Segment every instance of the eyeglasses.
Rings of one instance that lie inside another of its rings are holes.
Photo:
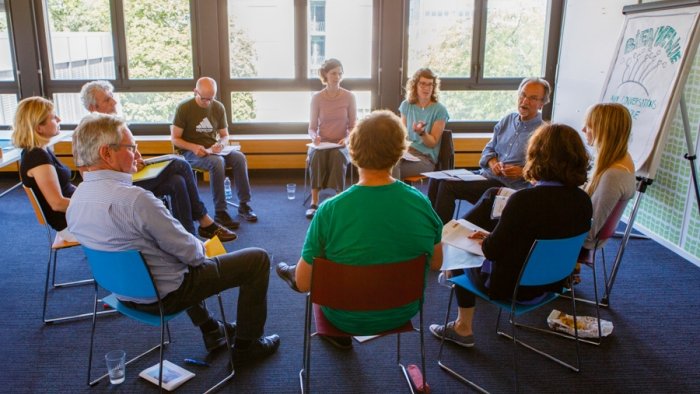
[[[528,96],[523,93],[520,93],[519,96],[520,100],[524,100],[527,99],[527,100],[535,102],[542,101],[545,99],[535,96]]]
[[[215,100],[217,98],[215,97],[203,97],[197,90],[196,93],[198,97],[199,95],[200,100],[207,102],[211,102]]]
[[[111,144],[108,146],[119,148],[123,147],[130,151],[130,152],[135,153],[137,150],[137,144]]]
[[[418,82],[418,86],[421,87],[431,87],[435,86],[435,84],[431,82]]]

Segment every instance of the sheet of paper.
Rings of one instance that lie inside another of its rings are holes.
[[[466,169],[455,169],[451,170],[436,171],[422,173],[420,174],[431,178],[435,179],[450,180],[459,181],[486,180],[486,178],[480,175],[474,173]]]
[[[240,150],[240,145],[225,145],[221,151],[217,153],[213,152],[209,149],[208,150],[210,154],[220,155],[221,156],[225,156],[232,152],[232,151],[236,151]]]
[[[503,187],[499,189],[499,193],[495,196],[491,214],[491,219],[497,219],[501,217],[504,208],[507,202],[509,197],[515,192],[515,190],[507,187]]]
[[[483,252],[480,245],[477,240],[468,238],[468,236],[478,230],[487,233],[487,231],[463,219],[453,220],[444,225],[442,233],[442,241],[457,248],[462,249],[477,255],[483,256]]]
[[[380,335],[372,335],[368,336],[354,336],[354,339],[361,343],[377,338]]]
[[[407,151],[403,153],[402,159],[409,161],[416,162],[420,161],[420,159],[415,156]]]
[[[440,270],[445,271],[478,267],[482,265],[484,260],[484,256],[472,253],[468,251],[458,248],[446,243],[442,243],[443,255],[443,262]]]
[[[467,174],[459,174],[455,176],[460,179],[462,181],[475,181],[484,180],[488,179],[482,176],[482,175],[471,173]]]
[[[322,142],[317,145],[316,145],[312,143],[307,143],[306,146],[317,150],[333,149],[342,147],[342,145],[340,144],[329,142]]]
[[[164,155],[158,156],[148,158],[143,160],[145,164],[149,165],[161,162],[166,161],[177,159],[179,158],[179,156],[175,154],[168,154]]]
[[[206,257],[210,258],[225,254],[228,253],[227,252],[223,245],[216,234],[215,236],[208,240],[204,242],[205,252]]]

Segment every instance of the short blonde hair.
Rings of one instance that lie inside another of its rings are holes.
[[[12,138],[12,144],[18,148],[27,149],[41,148],[48,144],[49,139],[40,135],[37,131],[38,126],[44,124],[54,110],[54,106],[52,102],[42,97],[36,96],[22,99],[17,107],[14,119]]]
[[[379,170],[390,170],[401,158],[406,148],[407,132],[399,117],[389,110],[376,110],[359,122],[350,133],[348,143],[351,160],[357,167],[366,169]]]

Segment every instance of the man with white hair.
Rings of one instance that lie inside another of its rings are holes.
[[[198,233],[201,237],[210,238],[217,236],[223,242],[235,240],[237,236],[234,232],[218,224],[208,215],[207,210],[199,196],[196,180],[191,167],[184,159],[175,158],[155,178],[139,181],[134,184],[152,192],[157,196],[170,195],[173,216],[178,219],[188,232],[195,234],[193,220],[199,223]],[[99,80],[86,83],[82,88],[80,95],[82,103],[88,111],[106,114],[117,114],[117,102],[113,94],[113,86],[109,81]],[[140,170],[145,163],[140,158],[137,164]]]

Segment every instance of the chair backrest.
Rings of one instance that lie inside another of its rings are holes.
[[[625,209],[628,203],[631,199],[623,199],[619,200],[606,220],[603,226],[599,231],[596,237],[596,242],[599,243],[608,239],[614,235],[618,224]]]
[[[157,294],[152,276],[140,252],[135,250],[115,251],[102,251],[83,246],[89,264],[95,281],[103,288],[110,292],[129,297],[146,299],[157,297]]]
[[[37,219],[40,225],[47,225],[47,222],[45,216],[36,196],[32,189],[24,185],[23,184],[23,188],[28,197],[34,211]]]
[[[452,134],[451,130],[445,129],[441,137],[440,148],[438,156],[438,161],[435,169],[441,171],[454,169],[454,146]]]
[[[536,286],[545,285],[558,282],[568,277],[574,270],[581,247],[588,232],[585,232],[579,235],[567,238],[553,239],[541,239],[535,240],[526,260],[519,279],[519,285],[524,286]]]
[[[424,254],[413,259],[401,262],[358,266],[337,263],[321,258],[315,258],[313,262],[312,277],[310,294],[311,302],[336,309],[351,311],[363,311],[382,310],[395,308],[423,298],[427,258]]]

